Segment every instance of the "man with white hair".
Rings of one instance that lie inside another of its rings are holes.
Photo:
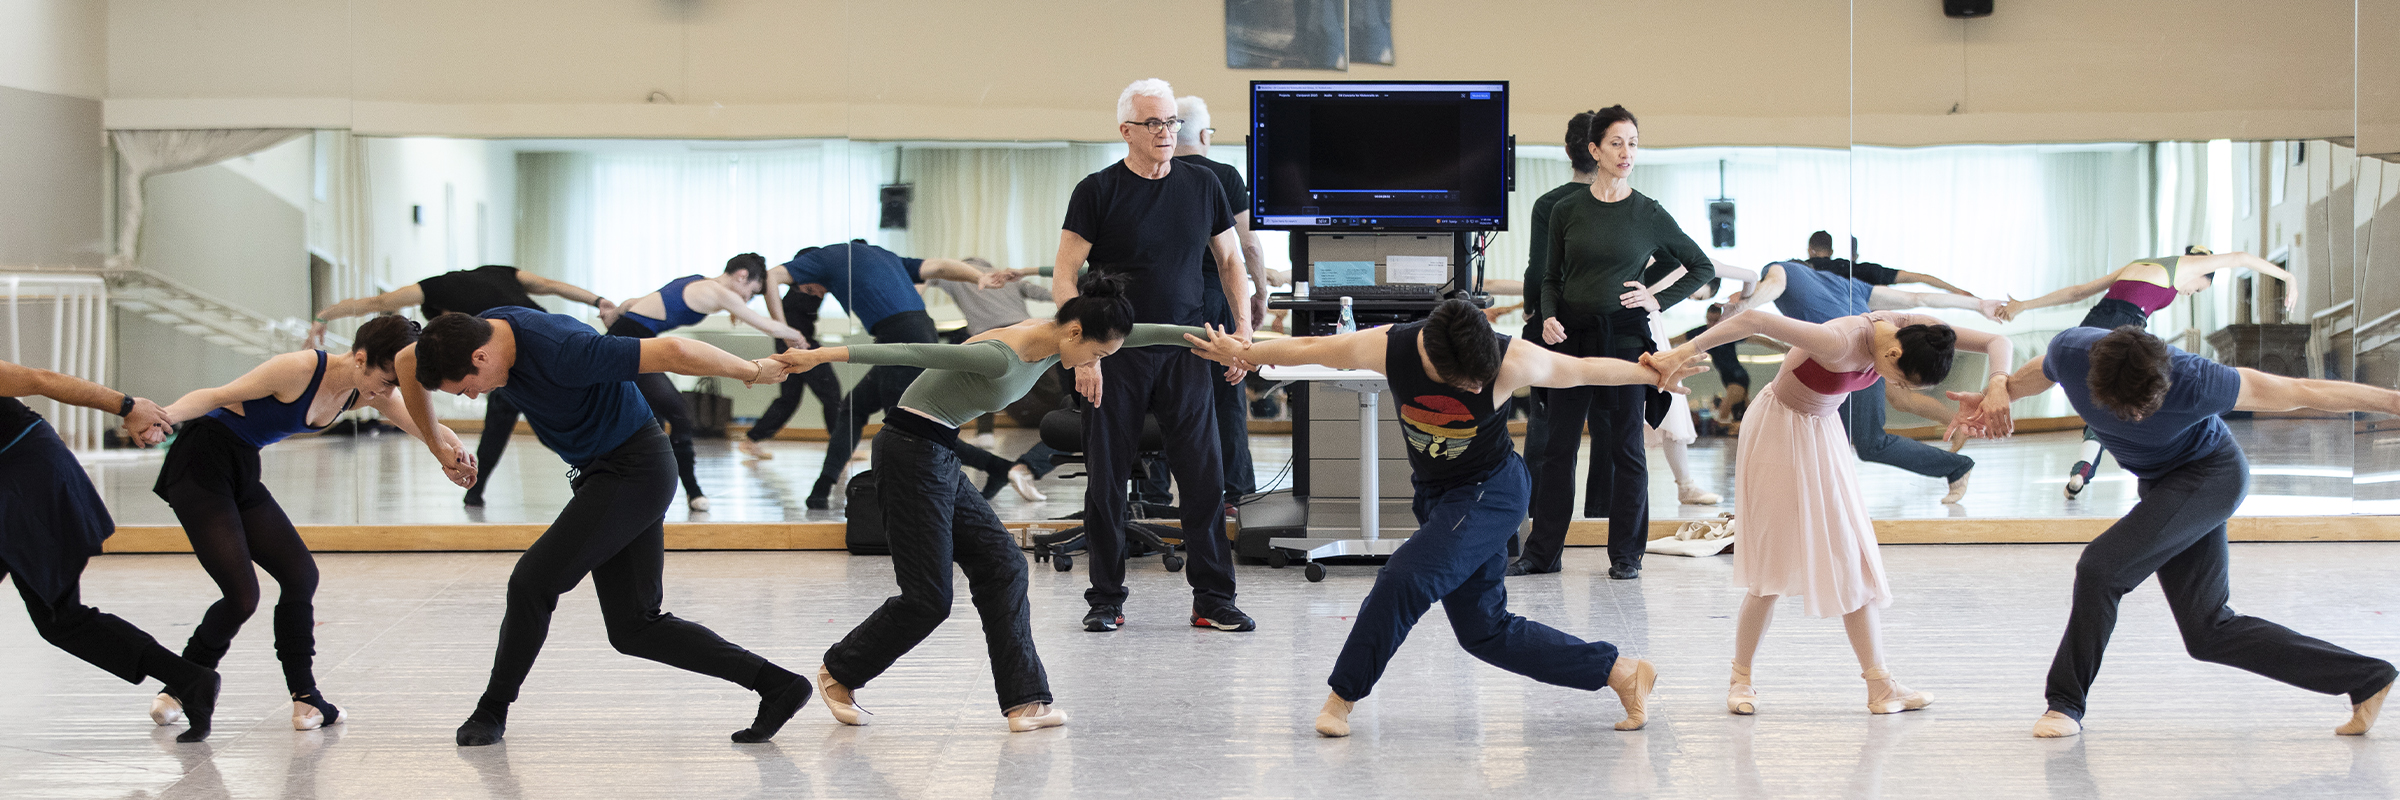
[[[1252,631],[1256,624],[1235,606],[1231,547],[1223,534],[1221,449],[1213,428],[1212,364],[1181,347],[1126,348],[1076,372],[1077,389],[1094,403],[1085,416],[1085,457],[1089,477],[1084,518],[1091,555],[1086,631],[1114,631],[1123,624],[1126,491],[1146,414],[1158,416],[1168,462],[1179,489],[1181,522],[1189,557],[1185,575],[1195,594],[1191,625],[1228,631]],[[1053,300],[1061,304],[1077,296],[1077,278],[1083,266],[1132,279],[1126,295],[1137,322],[1197,326],[1206,323],[1204,277],[1192,266],[1213,255],[1224,297],[1248,297],[1233,211],[1217,178],[1206,169],[1176,168],[1176,135],[1183,127],[1170,85],[1148,78],[1128,85],[1116,103],[1119,134],[1128,146],[1126,158],[1084,178],[1074,190],[1063,222],[1053,284]],[[1246,340],[1251,333],[1248,302],[1230,308],[1234,335]]]
[[[1216,177],[1228,199],[1252,290],[1248,295],[1248,317],[1254,321],[1265,317],[1267,289],[1263,251],[1251,226],[1250,198],[1245,178],[1234,166],[1207,158],[1214,131],[1206,102],[1196,95],[1177,98],[1178,115],[1184,124],[1177,134],[1174,162],[1202,168]],[[1234,502],[1257,490],[1247,431],[1247,403],[1238,384],[1212,380],[1214,411],[1224,470],[1227,502]],[[1230,330],[1233,325],[1231,305],[1216,279],[1217,266],[1213,255],[1205,254],[1199,266],[1206,297],[1208,323]]]

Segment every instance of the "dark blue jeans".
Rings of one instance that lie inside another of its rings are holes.
[[[1885,396],[1885,382],[1879,379],[1874,385],[1851,393],[1838,410],[1846,424],[1855,450],[1862,461],[1881,463],[1918,474],[1955,481],[1965,476],[1976,465],[1973,459],[1923,442],[1889,433],[1885,428],[1888,402]]]
[[[1530,482],[1523,462],[1513,454],[1484,481],[1436,489],[1417,481],[1413,508],[1421,527],[1391,557],[1362,605],[1328,682],[1334,693],[1351,702],[1366,697],[1411,629],[1436,600],[1442,603],[1462,648],[1489,664],[1546,683],[1593,691],[1606,687],[1618,650],[1608,642],[1588,642],[1508,612],[1504,582],[1508,542],[1525,513]]]

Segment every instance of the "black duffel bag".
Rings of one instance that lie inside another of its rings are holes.
[[[701,378],[692,391],[681,392],[694,424],[693,438],[726,438],[732,417],[733,400],[720,392],[718,378]]]
[[[846,549],[853,555],[890,555],[890,549],[878,492],[878,475],[870,468],[852,477],[846,488]]]

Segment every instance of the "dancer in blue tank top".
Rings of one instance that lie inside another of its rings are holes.
[[[416,322],[387,315],[360,327],[351,352],[339,357],[313,350],[278,355],[225,386],[193,391],[164,408],[167,418],[183,426],[168,452],[153,491],[171,506],[201,563],[223,594],[195,627],[183,656],[212,670],[225,655],[241,625],[254,613],[262,595],[253,562],[281,587],[274,615],[275,648],[292,701],[292,725],[299,731],[342,722],[345,715],[318,690],[313,673],[313,597],[319,576],[311,553],[262,480],[260,450],[295,434],[320,431],[357,403],[374,408],[409,435],[464,449],[453,431],[435,423],[429,432],[412,423],[394,394],[394,355],[419,337]],[[169,725],[184,717],[179,697],[171,689],[155,698],[151,714],[156,724]],[[194,718],[193,729],[205,736],[206,723]]]
[[[762,292],[768,271],[762,256],[750,252],[729,259],[724,272],[712,278],[695,275],[675,279],[656,291],[623,303],[613,320],[604,315],[608,334],[643,339],[698,323],[717,311],[729,312],[733,317],[795,348],[806,348],[806,337],[798,330],[749,305],[749,301]],[[664,373],[642,374],[635,382],[652,411],[667,429],[689,510],[707,512],[709,503],[696,479],[692,413],[673,383]]]
[[[1527,511],[1529,479],[1507,429],[1507,401],[1518,388],[1660,384],[1651,367],[1614,358],[1576,358],[1495,333],[1481,310],[1468,301],[1453,299],[1440,304],[1426,321],[1327,337],[1302,337],[1249,344],[1216,330],[1193,351],[1227,366],[1310,365],[1378,371],[1387,377],[1409,453],[1419,528],[1391,557],[1362,606],[1328,682],[1332,690],[1316,720],[1316,731],[1327,737],[1349,736],[1352,706],[1368,694],[1413,626],[1435,601],[1442,602],[1458,640],[1470,653],[1492,665],[1551,684],[1593,691],[1615,689],[1627,713],[1617,730],[1638,730],[1646,724],[1646,699],[1657,677],[1651,662],[1619,656],[1615,645],[1586,641],[1511,613],[1506,608],[1507,545]],[[1705,371],[1695,364],[1676,378]]]

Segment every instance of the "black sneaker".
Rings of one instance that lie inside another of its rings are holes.
[[[1558,572],[1560,567],[1542,568],[1527,559],[1520,559],[1509,563],[1505,574],[1510,577],[1537,574],[1546,574]]]
[[[1121,605],[1093,605],[1083,620],[1086,632],[1106,632],[1116,630],[1125,623]]]
[[[1616,580],[1626,580],[1637,579],[1640,574],[1640,566],[1618,564],[1611,567],[1607,573],[1610,578]]]
[[[1223,603],[1210,608],[1195,607],[1191,622],[1192,626],[1198,628],[1213,628],[1217,630],[1231,632],[1246,632],[1255,630],[1256,625],[1254,620],[1230,603]]]

